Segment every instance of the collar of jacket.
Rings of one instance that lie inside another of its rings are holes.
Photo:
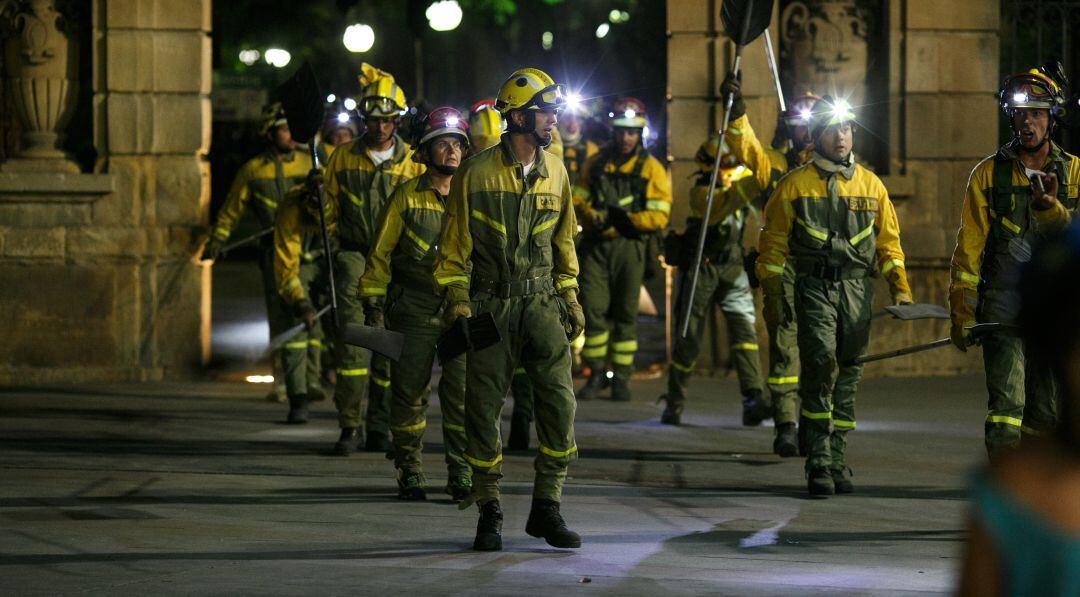
[[[999,149],[999,153],[1012,160],[1019,162],[1020,160],[1019,152],[1016,147],[1019,142],[1014,139]],[[1048,140],[1050,148],[1047,157],[1047,164],[1063,160],[1061,148],[1055,144],[1052,140]]]
[[[812,162],[817,169],[822,172],[828,174],[839,173],[847,180],[851,180],[854,176],[856,164],[854,151],[849,155],[846,163],[838,163],[831,160],[822,155],[818,152],[814,151],[812,155]]]
[[[500,144],[504,165],[511,167],[519,163],[514,154],[510,144],[510,134],[506,133],[501,137]],[[532,171],[537,172],[538,176],[543,178],[547,178],[548,174],[544,155],[545,151],[541,147],[537,146],[536,155]]]
[[[394,140],[392,157],[378,166],[381,168],[388,165],[400,163],[406,157],[407,149],[406,143],[394,132],[393,139]],[[366,157],[373,162],[370,149],[361,136],[352,146],[353,152]]]
[[[298,151],[295,149],[281,154],[283,163],[290,163],[297,158],[296,157]],[[272,163],[277,160],[277,154],[272,147],[266,150],[264,154],[265,159],[269,162]]]

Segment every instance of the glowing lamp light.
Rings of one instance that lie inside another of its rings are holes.
[[[462,21],[463,12],[457,0],[442,0],[432,4],[426,9],[425,14],[429,25],[433,30],[441,32],[450,31],[456,29]]]
[[[455,127],[458,125],[459,119],[456,117],[450,117],[446,119],[446,126],[451,127]]]
[[[599,24],[595,31],[595,35],[599,40],[607,36],[610,30],[610,26],[607,22]]]
[[[326,100],[327,103],[332,103],[336,101],[336,95],[332,93],[331,93],[327,95]]]
[[[348,123],[350,118],[349,119],[349,115],[345,112],[342,112],[337,115],[337,121],[342,124]]]
[[[291,60],[291,54],[286,50],[278,48],[269,48],[264,54],[264,58],[267,63],[277,68],[285,67]]]
[[[566,103],[567,109],[572,110],[576,110],[580,108],[582,103],[582,99],[579,93],[570,92],[566,96]]]
[[[375,40],[375,32],[371,26],[364,24],[353,24],[346,28],[343,37],[343,43],[347,50],[353,53],[363,53],[368,51],[373,47]]]
[[[631,109],[628,109],[624,111],[623,116],[628,119],[632,119],[636,117],[637,115],[636,111]]]
[[[624,23],[630,21],[630,14],[626,11],[622,11],[614,9],[609,12],[608,19],[611,23]]]
[[[255,49],[246,49],[240,51],[238,57],[241,62],[247,66],[251,66],[257,62],[261,58],[261,53]]]
[[[1013,103],[1025,103],[1028,99],[1027,93],[1015,93],[1013,96]]]
[[[352,98],[346,98],[343,103],[345,109],[350,111],[356,109],[358,103]]]
[[[264,384],[274,383],[274,375],[249,375],[244,378],[247,383]]]
[[[614,374],[613,371],[607,371],[605,375],[607,379],[612,379],[614,378]]]
[[[544,50],[551,50],[553,46],[553,33],[550,31],[544,31],[541,37],[541,45]]]

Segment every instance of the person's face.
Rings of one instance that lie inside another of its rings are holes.
[[[576,116],[571,114],[565,116],[561,119],[560,128],[567,136],[574,137],[581,133],[581,120]]]
[[[800,150],[807,147],[811,144],[811,140],[808,126],[804,125],[789,125],[789,135],[795,147]]]
[[[615,145],[620,155],[626,156],[633,153],[641,139],[641,129],[632,128],[616,127],[613,133]]]
[[[381,145],[390,141],[395,131],[397,124],[397,118],[369,117],[367,120],[368,127],[365,136],[369,144],[374,145]]]
[[[1045,139],[1050,126],[1050,114],[1048,110],[1042,109],[1016,109],[1013,115],[1013,126],[1020,143],[1025,148],[1034,149]]]
[[[544,109],[540,110],[532,110],[535,120],[534,131],[536,135],[545,140],[545,142],[550,142],[552,137],[552,131],[558,124],[558,114],[555,110],[549,109]],[[525,126],[525,122],[527,118],[525,111],[519,110],[509,114],[517,126]]]
[[[297,144],[292,138],[288,125],[281,125],[272,130],[270,137],[271,142],[279,152],[286,153],[294,150]]]
[[[842,123],[842,124],[827,126],[821,134],[816,143],[817,150],[823,155],[829,159],[837,162],[846,160],[852,151],[853,139],[852,126],[848,123]]]
[[[335,147],[353,140],[353,134],[350,129],[342,127],[330,131],[326,138],[326,142]]]
[[[454,136],[444,136],[431,141],[430,154],[430,159],[432,164],[436,166],[443,166],[451,168],[456,168],[459,166],[463,156],[464,148],[460,139]]]

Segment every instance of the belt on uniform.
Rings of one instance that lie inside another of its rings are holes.
[[[507,281],[496,281],[479,278],[474,278],[471,283],[470,288],[473,294],[480,293],[487,293],[499,298],[505,299],[513,297],[530,295],[553,290],[553,281],[550,275],[528,279]]]
[[[366,255],[368,252],[367,248],[363,247],[360,243],[345,239],[340,239],[338,245],[340,251],[351,251],[360,252]]]
[[[833,267],[818,263],[796,263],[795,270],[797,274],[808,276],[828,281],[836,281],[862,279],[870,276],[870,270],[860,266]]]

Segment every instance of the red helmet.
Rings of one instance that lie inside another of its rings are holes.
[[[641,100],[630,97],[625,97],[619,99],[614,102],[613,109],[609,116],[611,119],[611,125],[615,127],[638,128],[644,128],[648,126],[646,115],[646,109],[644,104]]]
[[[468,122],[457,109],[449,107],[439,107],[429,113],[424,122],[423,132],[419,141],[418,145],[423,144],[437,137],[445,135],[455,135],[459,137],[464,146],[468,146],[469,141],[468,134]]]

